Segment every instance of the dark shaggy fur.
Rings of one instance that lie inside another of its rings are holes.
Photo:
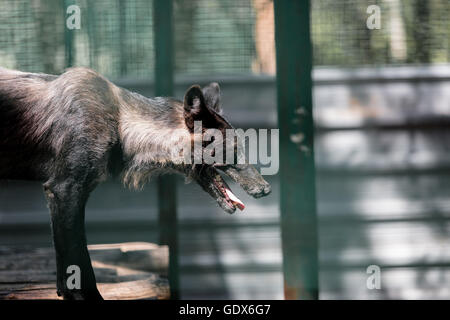
[[[51,216],[53,237],[57,261],[57,293],[67,299],[101,299],[88,253],[84,228],[84,214],[86,202],[92,190],[110,175],[121,175],[125,183],[136,186],[140,185],[154,172],[165,170],[175,171],[192,178],[214,197],[225,211],[232,213],[236,208],[223,193],[224,183],[214,167],[203,165],[191,166],[173,162],[169,155],[170,148],[176,145],[191,144],[193,121],[202,120],[207,127],[222,130],[232,128],[221,115],[219,103],[220,90],[216,83],[202,89],[197,86],[191,87],[186,94],[184,102],[169,98],[147,98],[120,88],[90,69],[80,68],[70,69],[60,76],[25,73],[0,68],[0,179],[21,179],[42,181]],[[240,184],[250,194],[256,198],[270,193],[270,187],[250,165],[223,165],[222,170]],[[69,290],[66,285],[67,277],[66,269],[71,265],[78,265],[81,270],[81,290]]]

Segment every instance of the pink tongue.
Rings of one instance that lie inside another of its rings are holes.
[[[226,188],[225,189],[225,190],[232,203],[237,206],[241,211],[244,210],[245,206],[242,201],[233,194],[230,189]]]

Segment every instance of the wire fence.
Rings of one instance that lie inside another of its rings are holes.
[[[449,44],[450,36],[450,2],[446,0],[380,0],[372,1],[350,0],[341,1],[327,0],[312,1],[312,28],[314,59],[316,65],[354,66],[359,65],[385,65],[419,63],[425,64],[436,63],[448,63],[450,59],[450,48]],[[366,24],[367,20],[370,15],[367,11],[368,7],[375,4],[380,8],[380,29],[369,29]]]
[[[70,49],[73,54],[72,65],[90,67],[112,78],[148,78],[152,76],[154,60],[152,18],[152,1],[144,0],[63,0],[1,0],[0,5],[0,66],[35,72],[61,73],[68,64],[66,56],[69,39],[74,38]],[[340,0],[312,0],[311,25],[315,66],[335,66],[348,67],[366,65],[375,66],[422,63],[420,64],[450,63],[450,2],[446,0]],[[275,54],[273,8],[273,0],[174,0],[175,74],[201,75],[206,74],[275,74]],[[65,23],[70,14],[65,13],[69,4],[80,6],[81,28],[77,30],[67,31]],[[368,5],[375,5],[380,7],[381,28],[372,30],[366,27]]]

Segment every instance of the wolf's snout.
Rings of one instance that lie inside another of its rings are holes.
[[[259,198],[268,195],[271,191],[271,187],[268,182],[264,180],[257,170],[251,165],[236,165],[232,166],[228,166],[222,170],[236,182],[240,184],[243,189],[250,195],[255,198]]]
[[[271,186],[267,183],[260,191],[257,196],[258,198],[261,197],[265,196],[271,193]]]

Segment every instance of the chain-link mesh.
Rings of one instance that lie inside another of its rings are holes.
[[[175,23],[175,70],[179,73],[241,73],[250,71],[254,54],[254,11],[250,0],[231,1],[207,0],[181,1],[175,1],[174,19]]]
[[[75,43],[76,43],[75,65],[82,65],[89,66],[102,73],[114,78],[123,77],[130,77],[147,78],[152,75],[154,66],[153,32],[152,17],[152,1],[142,0],[125,1],[121,0],[97,0],[95,1],[79,1],[83,19],[81,29],[76,31]]]
[[[376,0],[347,0],[343,1],[327,0],[312,1],[312,28],[314,59],[315,65],[343,66],[401,64],[410,63],[444,63],[450,61],[450,18],[450,2],[446,0]],[[380,9],[380,29],[369,29],[366,24],[367,20],[374,12],[367,10],[370,5],[377,5]]]
[[[57,32],[57,30],[64,30],[63,26],[62,5],[60,1],[46,1],[42,0],[32,1],[4,0],[0,2],[0,66],[36,72],[51,71],[59,70],[63,66],[64,52],[64,43],[63,32]]]
[[[110,77],[147,78],[152,77],[154,60],[152,18],[152,1],[146,0],[72,0],[68,1],[54,0],[1,0],[0,5],[0,66],[35,72],[60,73],[66,65],[67,33],[65,26],[65,10],[68,3],[74,3],[81,8],[81,29],[73,31],[73,65],[91,67]],[[312,0],[311,25],[315,66],[338,66],[379,65],[414,63],[450,63],[450,2],[446,0]],[[275,74],[275,58],[273,0],[174,0],[175,60],[175,70],[177,74],[238,74],[261,73]],[[381,29],[371,30],[366,27],[368,5],[379,5],[381,12]]]

